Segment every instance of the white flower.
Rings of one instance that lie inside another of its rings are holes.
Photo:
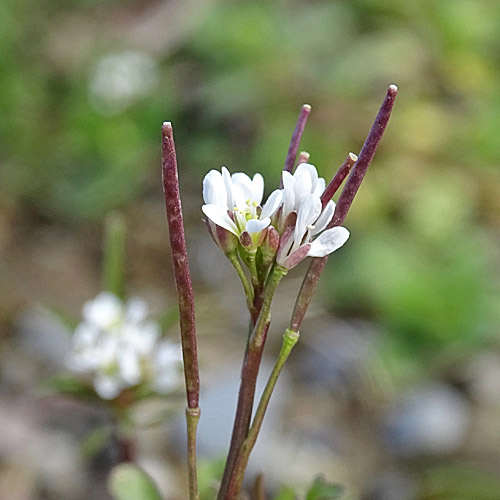
[[[335,204],[330,200],[323,210],[319,194],[306,194],[300,201],[295,225],[287,228],[282,236],[277,256],[277,263],[288,269],[294,267],[306,257],[324,257],[341,247],[348,240],[349,232],[345,227],[334,227],[323,231],[331,220],[335,210]]]
[[[154,388],[158,385],[157,376],[161,379],[160,387],[169,387],[169,390],[180,385],[181,381],[178,372],[178,358],[170,357],[172,366],[168,366],[168,359],[163,355],[161,369],[157,365],[158,352],[163,352],[166,341],[160,340],[160,329],[157,323],[147,319],[147,307],[144,301],[133,297],[125,304],[112,294],[105,292],[100,294],[92,301],[86,303],[83,308],[84,321],[77,326],[73,339],[73,350],[68,359],[68,366],[75,371],[91,376],[97,393],[104,399],[112,399],[118,396],[122,390],[143,383],[148,383]],[[171,348],[180,351],[180,345],[168,343]]]
[[[301,163],[296,169],[293,175],[287,171],[283,171],[282,176],[283,188],[283,207],[281,217],[283,223],[287,216],[293,211],[297,212],[306,195],[310,194],[321,195],[325,189],[326,183],[324,178],[320,178],[314,165],[306,163]]]
[[[92,76],[89,88],[91,102],[99,113],[112,115],[122,112],[136,100],[147,95],[155,88],[159,81],[158,74],[158,62],[146,52],[126,51],[118,53],[106,55],[98,61]]]
[[[238,237],[245,231],[249,233],[253,241],[257,241],[260,233],[270,225],[271,218],[281,205],[282,199],[282,190],[276,190],[270,195],[266,203],[261,207],[264,188],[264,181],[261,174],[255,174],[253,179],[243,173],[230,174],[223,166],[221,172],[212,169],[205,177],[203,183],[203,196],[205,203],[201,209],[211,222],[229,231]]]
[[[179,386],[182,378],[182,350],[180,344],[174,344],[164,339],[156,348],[152,362],[152,378],[153,382],[152,386],[155,391],[162,393],[166,393],[170,392]]]

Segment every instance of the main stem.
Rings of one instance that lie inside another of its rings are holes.
[[[250,424],[253,406],[257,378],[270,320],[270,308],[275,291],[282,277],[286,274],[286,269],[276,265],[271,272],[265,285],[259,314],[249,338],[241,373],[241,380],[237,406],[230,447],[220,488],[217,498],[220,500],[227,499],[229,483],[233,474],[233,467],[241,446],[246,438]]]
[[[268,407],[271,396],[283,367],[289,356],[291,351],[299,339],[299,332],[287,329],[283,337],[283,343],[278,358],[269,378],[258,405],[255,416],[246,438],[243,443],[233,468],[233,472],[228,489],[227,499],[231,500],[235,499],[239,492],[243,481],[245,472],[251,452],[255,444],[260,431],[265,414]]]

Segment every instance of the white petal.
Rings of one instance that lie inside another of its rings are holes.
[[[283,191],[283,219],[292,211],[295,209],[295,180],[291,173],[285,170],[282,174],[282,180],[284,188]]]
[[[233,186],[233,197],[234,205],[240,209],[244,209],[248,208],[247,201],[251,201],[251,185],[252,184],[248,185],[243,182],[238,182],[234,179],[237,174],[233,174],[232,178]],[[246,174],[240,174],[243,176],[248,177]],[[234,207],[230,207],[231,211]],[[240,178],[243,179],[243,177]]]
[[[322,205],[319,197],[312,194],[308,194],[303,199],[298,212],[297,221],[295,226],[294,239],[294,249],[301,245],[300,244],[309,226],[313,224],[318,218],[321,212]]]
[[[152,382],[153,388],[159,392],[168,392],[174,389],[180,385],[182,381],[181,371],[182,365],[182,357],[181,346],[178,344],[173,344],[167,341],[163,341],[159,346],[154,359],[153,364],[154,378]]]
[[[305,196],[312,193],[312,179],[309,171],[304,168],[294,174],[295,184],[295,198],[296,200],[295,205],[298,209],[302,201]],[[298,167],[305,165],[307,164],[302,164]]]
[[[349,237],[349,231],[343,227],[334,227],[324,232],[312,242],[311,247],[308,253],[308,256],[315,257],[323,257],[328,255],[342,246],[343,246]]]
[[[316,168],[313,164],[303,163],[298,165],[296,170],[294,174],[294,177],[300,189],[307,189],[307,194],[313,193],[316,187],[318,179],[318,173]]]
[[[245,229],[247,232],[251,234],[260,232],[267,227],[268,227],[271,221],[269,217],[267,217],[261,220],[259,219],[251,219],[247,221]]]
[[[78,350],[94,345],[97,340],[99,336],[99,329],[93,324],[86,322],[81,322],[76,328],[73,335],[73,349]]]
[[[229,210],[233,209],[235,204],[234,200],[233,191],[233,185],[232,181],[231,176],[227,168],[223,166],[221,170],[226,190],[227,198],[227,206]]]
[[[123,320],[123,316],[124,310],[122,302],[113,294],[108,292],[102,292],[94,300],[86,303],[83,308],[83,316],[88,322],[93,324],[100,329],[108,330],[113,328]]]
[[[117,359],[120,371],[120,375],[123,380],[129,385],[135,385],[139,383],[141,378],[140,361],[138,354],[132,349],[127,348],[121,350],[118,354]]]
[[[313,194],[320,196],[324,191],[326,186],[326,182],[324,178],[318,178],[318,181],[315,188],[314,187]]]
[[[126,346],[141,354],[146,354],[152,350],[160,334],[160,327],[155,321],[148,321],[138,325],[129,324],[123,326],[121,333],[121,344]]]
[[[254,175],[252,182],[252,188],[251,199],[256,202],[260,205],[262,201],[264,190],[264,181],[263,176],[259,173]]]
[[[213,222],[218,225],[238,236],[239,234],[238,230],[235,224],[232,220],[227,213],[227,209],[223,207],[215,205],[203,205],[202,208],[203,213]]]
[[[331,220],[334,214],[335,208],[335,204],[333,201],[329,201],[323,210],[323,211],[317,220],[314,224],[314,228],[311,233],[311,236],[318,234],[325,229],[325,228]]]
[[[280,206],[282,202],[283,194],[282,190],[277,189],[271,193],[263,207],[260,216],[261,219],[272,216],[276,212]]]
[[[241,172],[237,172],[231,175],[231,177],[234,184],[240,184],[244,185],[250,189],[251,188],[252,180],[246,173]]]
[[[102,374],[98,374],[94,381],[94,386],[97,392],[101,398],[109,400],[114,398],[118,396],[124,386],[122,380],[117,376],[111,376]]]
[[[212,170],[207,173],[203,181],[203,198],[206,204],[211,204],[223,207],[227,207],[227,196],[225,184],[221,173],[216,170]]]
[[[127,301],[126,306],[126,311],[125,316],[127,321],[134,323],[139,323],[147,317],[148,309],[147,305],[145,301],[137,297],[133,297]]]

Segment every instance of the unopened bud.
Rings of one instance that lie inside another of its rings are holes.
[[[297,218],[297,214],[295,211],[291,211],[286,217],[282,223],[282,226],[280,227],[280,231],[283,235],[287,230],[287,229],[291,227],[294,228],[296,224]]]
[[[238,244],[238,238],[234,234],[219,226],[215,224],[208,219],[205,221],[208,231],[216,245],[226,254],[233,252],[237,248]]]
[[[247,231],[245,231],[240,234],[239,240],[241,244],[244,248],[248,250],[252,248],[253,247],[253,243],[252,239],[250,235]]]
[[[266,238],[265,239],[260,247],[263,259],[263,263],[266,267],[272,263],[277,252],[279,245],[280,241],[280,237],[278,232],[273,226],[269,226],[267,232]]]
[[[311,246],[312,245],[308,243],[300,247],[295,251],[281,260],[279,258],[277,263],[286,269],[290,270],[297,265],[306,258]]]

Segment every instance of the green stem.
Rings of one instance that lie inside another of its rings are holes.
[[[250,338],[250,349],[258,347],[263,343],[263,333],[265,324],[269,322],[270,316],[270,309],[273,298],[280,280],[287,274],[288,270],[278,265],[275,265],[268,278],[265,285],[260,313]]]
[[[251,426],[247,436],[241,447],[240,451],[234,465],[231,480],[229,485],[227,499],[234,500],[240,491],[249,457],[254,446],[261,428],[264,417],[272,394],[283,367],[299,338],[299,332],[287,328],[284,335],[282,346],[276,363],[270,375],[267,383],[262,395]]]
[[[248,280],[247,276],[244,271],[236,251],[226,254],[231,263],[235,269],[240,279],[243,286],[247,302],[247,305],[250,311],[253,309],[254,295],[253,289]]]
[[[187,435],[188,457],[188,474],[189,486],[190,500],[199,500],[199,495],[197,481],[196,447],[196,439],[198,422],[200,417],[200,408],[191,408],[187,407],[185,412],[187,425]]]
[[[256,253],[254,252],[249,252],[248,257],[249,268],[253,287],[257,294],[261,287],[261,283],[259,279],[258,272],[256,264]]]

